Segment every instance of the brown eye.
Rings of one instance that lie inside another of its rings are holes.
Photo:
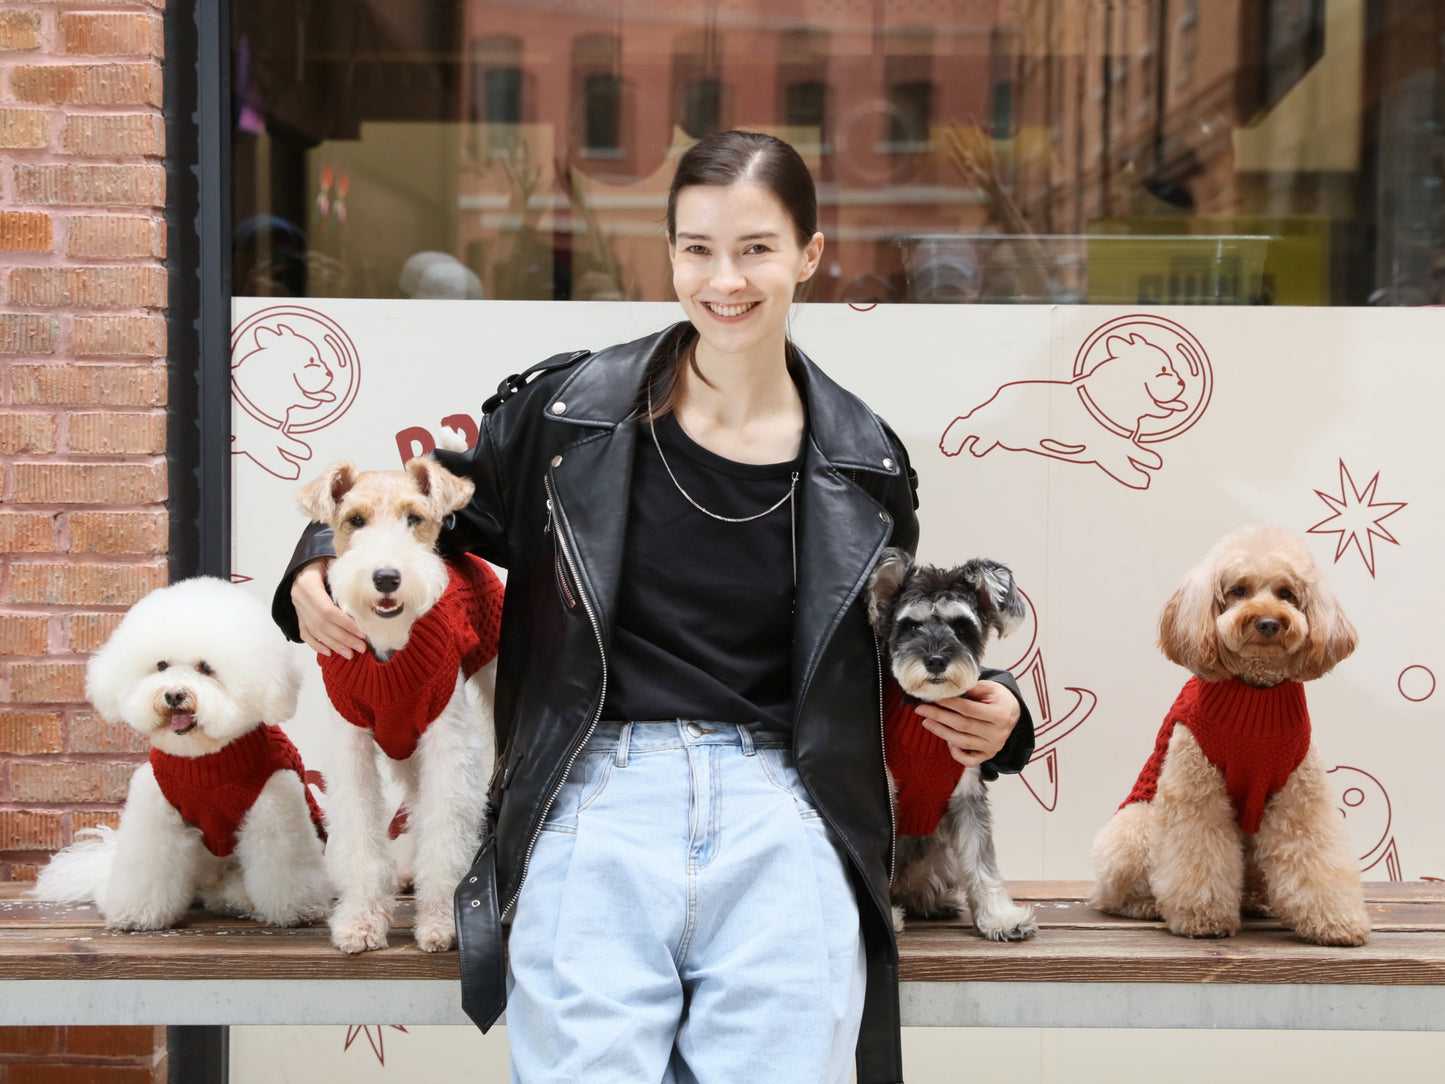
[[[215,672],[213,668],[204,660],[199,663],[197,668],[201,674],[208,676],[213,676]]]
[[[1236,598],[1246,598],[1249,594],[1248,589],[1242,585],[1235,585],[1229,592],[1229,596]]]
[[[168,667],[168,662],[164,661],[159,661],[156,667],[157,671],[165,671]]]
[[[1296,600],[1296,596],[1294,592],[1288,588],[1279,588],[1276,593],[1278,598],[1282,601],[1293,604]]]
[[[406,520],[407,526],[410,528],[416,528],[422,521],[420,516],[414,513],[408,513]]]
[[[359,529],[366,525],[366,521],[365,517],[358,513],[350,516],[346,521],[351,527]]]

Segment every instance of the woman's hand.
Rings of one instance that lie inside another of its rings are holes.
[[[326,586],[326,570],[333,558],[323,557],[313,560],[302,566],[293,579],[290,595],[297,614],[299,630],[304,642],[319,654],[329,656],[335,652],[350,660],[354,653],[366,650],[366,642],[355,622],[335,605]]]
[[[976,766],[990,759],[1002,749],[1021,715],[1021,708],[1013,693],[1001,683],[985,680],[978,682],[961,696],[914,705],[926,729],[948,743],[953,759],[966,766]]]

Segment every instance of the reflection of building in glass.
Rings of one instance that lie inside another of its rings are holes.
[[[278,0],[255,0],[234,10],[253,57],[242,95],[266,120],[236,132],[236,219],[288,223],[308,238],[306,260],[237,267],[240,292],[304,292],[394,296],[400,267],[417,251],[449,251],[480,277],[487,297],[670,297],[667,263],[659,241],[669,163],[681,147],[717,127],[763,127],[794,142],[816,173],[829,248],[812,296],[824,300],[1221,302],[1396,302],[1432,299],[1442,238],[1440,53],[1445,14],[1418,0],[1148,0],[1110,4],[1044,0],[839,0],[825,8],[795,0],[695,6],[640,0],[619,9],[566,0],[508,3],[497,0],[319,0],[299,10]],[[346,223],[317,212],[338,202],[329,178],[346,177]]]

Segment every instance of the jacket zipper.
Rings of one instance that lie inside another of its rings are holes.
[[[606,696],[608,669],[604,643],[594,610],[585,592],[580,587],[580,581],[573,558],[564,541],[560,509],[554,502],[555,497],[549,476],[544,476],[544,483],[548,497],[548,508],[556,525],[554,533],[557,547],[579,587],[578,592],[596,639],[602,664],[602,678],[596,709],[582,740],[575,745],[568,758],[564,770],[543,807],[524,854],[520,875],[513,893],[502,909],[502,918],[510,913],[519,895],[527,873],[535,846],[546,818],[575,761],[598,725]]]
[[[553,533],[555,538],[554,555],[554,568],[559,588],[568,609],[574,609],[576,605],[576,599],[571,590],[564,570],[561,549],[560,530],[553,532],[553,521],[555,517],[554,503],[550,496],[546,503],[548,514],[548,522],[544,533]]]
[[[892,886],[896,871],[896,813],[893,789],[887,780],[886,735],[884,714],[883,671],[881,647],[875,633],[875,664],[878,675],[878,713],[880,744],[885,770],[885,785],[887,792],[890,818],[889,861],[889,885]]]

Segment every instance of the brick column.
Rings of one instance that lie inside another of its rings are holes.
[[[41,862],[82,828],[116,821],[130,775],[146,746],[129,728],[105,725],[84,702],[86,656],[102,643],[127,606],[166,580],[166,322],[164,127],[161,106],[164,2],[0,0],[0,880],[32,880]],[[0,1027],[0,1080],[41,1084],[104,1080],[153,1084],[166,1080],[165,1028],[148,1027]]]
[[[5,0],[0,3],[0,609],[0,880],[31,880],[46,856],[85,826],[115,821],[129,777],[145,746],[128,728],[104,725],[85,704],[84,664],[130,604],[166,580],[165,358],[166,320],[164,127],[162,114],[163,0]]]

